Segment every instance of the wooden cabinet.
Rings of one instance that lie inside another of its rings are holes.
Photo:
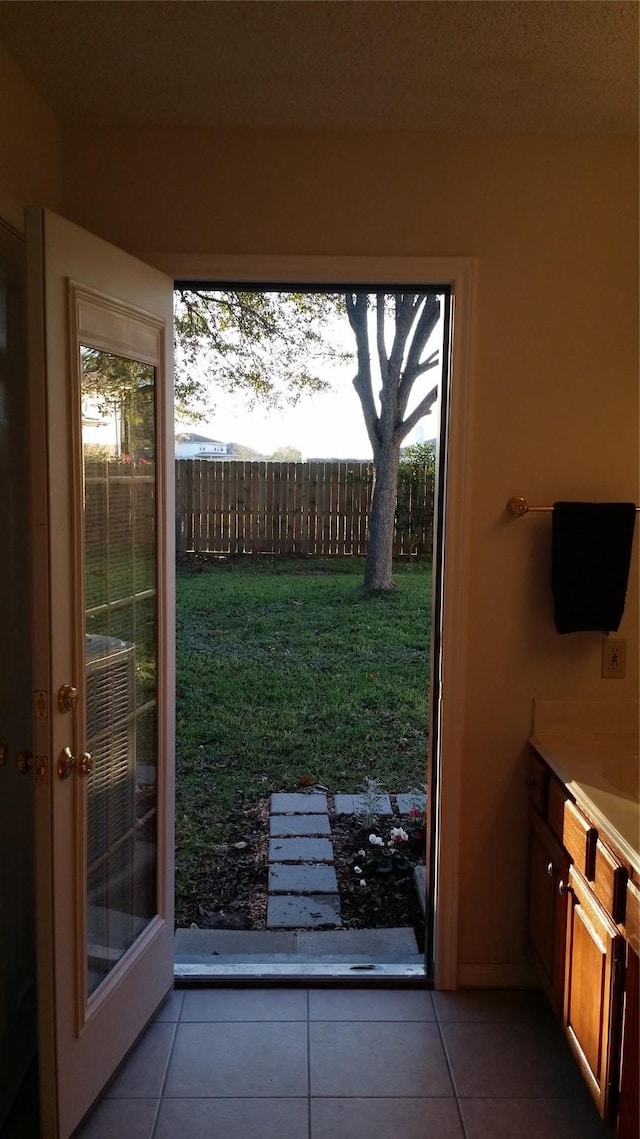
[[[531,820],[529,923],[530,940],[540,980],[555,1011],[560,1015],[563,1005],[564,966],[567,905],[563,885],[567,881],[569,858],[545,822],[532,811]]]
[[[640,960],[637,953],[628,944],[627,955],[624,1002],[624,1013],[617,1132],[619,1139],[638,1139],[639,1131],[640,1106]]]
[[[606,833],[599,829],[539,756],[530,758],[528,775],[530,838],[529,931],[533,962],[556,1014],[561,1018],[567,1038],[604,1121],[615,1126],[619,1139],[639,1139],[638,1043],[639,1017],[638,969],[640,893],[630,865],[625,863]]]

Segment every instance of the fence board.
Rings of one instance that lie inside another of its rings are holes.
[[[296,540],[296,497],[295,464],[289,462],[285,464],[286,468],[287,485],[286,506],[286,552],[290,554],[296,552],[295,546]]]
[[[294,540],[296,553],[301,554],[305,553],[305,516],[303,500],[304,498],[304,487],[306,480],[303,475],[304,465],[300,462],[295,462],[294,467],[295,489],[295,515]]]
[[[194,479],[193,464],[189,463],[186,468],[185,489],[185,493],[187,508],[186,518],[185,547],[186,550],[193,550],[194,527],[193,522],[194,515],[193,490]]]
[[[241,551],[245,553],[250,552],[250,521],[251,493],[250,480],[248,468],[249,464],[243,461],[238,463],[238,473],[236,485],[238,494],[238,501],[236,505],[236,510],[238,517]]]
[[[176,539],[179,552],[193,550],[218,554],[254,553],[297,554],[317,556],[366,555],[369,514],[373,487],[372,464],[365,462],[337,462],[288,463],[196,460],[176,460]],[[422,475],[399,485],[393,552],[404,557],[431,552],[433,522],[433,478]]]

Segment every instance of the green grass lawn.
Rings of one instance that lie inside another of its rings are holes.
[[[227,838],[226,820],[242,801],[249,802],[278,790],[297,790],[300,778],[309,777],[334,792],[358,790],[367,776],[377,778],[391,792],[408,790],[424,784],[428,707],[431,571],[430,564],[400,565],[395,572],[397,590],[390,596],[361,596],[363,560],[347,558],[321,561],[244,560],[179,565],[177,572],[177,688],[176,893],[189,886],[192,865],[208,846]]]

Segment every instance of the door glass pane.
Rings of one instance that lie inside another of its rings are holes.
[[[89,347],[82,347],[82,436],[84,491],[84,536],[86,612],[85,641],[87,748],[92,757],[92,769],[86,780],[87,808],[87,960],[88,994],[94,992],[156,913],[157,774],[157,593],[155,423],[155,368]]]

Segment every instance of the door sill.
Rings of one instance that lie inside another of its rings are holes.
[[[315,979],[324,981],[336,979],[365,980],[370,981],[409,980],[425,982],[426,978],[424,965],[420,963],[361,963],[357,961],[347,962],[301,962],[293,959],[289,962],[249,962],[205,964],[199,963],[176,963],[174,967],[174,978],[176,986],[211,982],[218,979],[240,981]]]

